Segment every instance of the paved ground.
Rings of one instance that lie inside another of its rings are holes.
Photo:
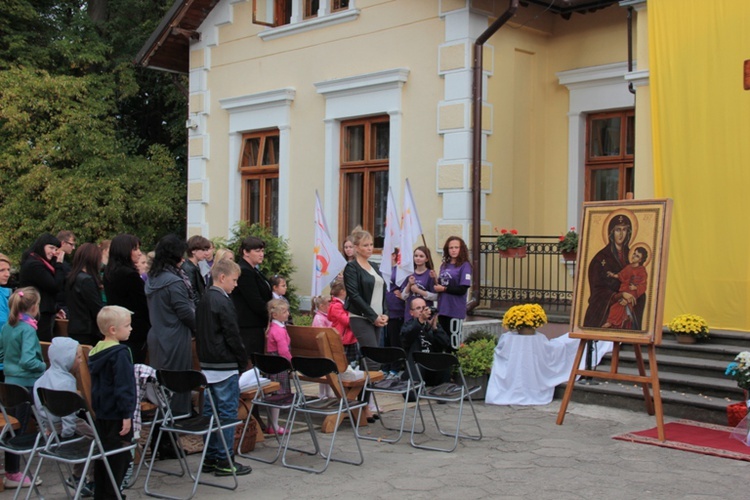
[[[226,491],[200,485],[197,497],[217,499],[239,498],[272,499],[365,499],[376,498],[443,499],[515,498],[556,499],[618,499],[651,498],[662,499],[745,498],[750,463],[613,440],[612,435],[655,426],[655,418],[642,413],[571,403],[563,426],[555,425],[559,401],[543,407],[507,407],[476,405],[485,436],[480,442],[461,442],[457,450],[451,454],[418,450],[409,445],[408,436],[395,445],[363,440],[365,463],[358,467],[334,462],[324,474],[316,475],[283,468],[279,463],[268,465],[245,460],[254,470],[251,475],[242,477],[237,491]],[[160,477],[155,484],[173,494],[185,494],[190,490],[184,479]],[[47,499],[64,498],[64,493],[49,470],[42,491]],[[144,474],[127,494],[128,499],[147,498],[143,491]],[[354,450],[351,432],[338,435],[344,450]],[[441,415],[456,414],[455,405],[438,406]],[[366,428],[376,435],[383,432],[378,425]],[[0,497],[10,498],[12,493],[6,490]]]

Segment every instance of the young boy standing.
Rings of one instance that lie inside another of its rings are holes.
[[[199,303],[196,312],[196,333],[197,351],[201,369],[207,380],[220,419],[236,419],[238,414],[239,394],[239,373],[247,368],[248,361],[246,352],[239,333],[239,327],[233,302],[229,295],[236,288],[241,269],[234,261],[222,260],[214,263],[211,272],[213,284],[206,292]],[[217,476],[227,476],[232,474],[232,468],[236,475],[247,475],[253,470],[249,467],[235,462],[232,456],[227,457],[219,436],[211,435],[206,444],[208,448],[203,467],[203,472],[212,472]],[[231,455],[233,450],[234,438],[234,428],[229,428],[222,431]],[[211,416],[212,412],[208,399],[206,397],[203,410],[203,416]]]
[[[136,403],[136,391],[132,355],[128,347],[119,343],[129,338],[131,331],[131,310],[118,306],[107,306],[102,308],[97,317],[97,326],[104,337],[89,353],[89,366],[92,384],[92,406],[96,416],[95,426],[105,448],[114,448],[124,441],[130,442],[133,438],[132,419]],[[116,498],[117,494],[110,480],[103,462],[97,461],[95,467],[95,500]],[[108,461],[113,473],[116,484],[121,485],[132,455],[128,450],[109,457]]]

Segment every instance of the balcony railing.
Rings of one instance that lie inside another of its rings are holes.
[[[550,312],[567,313],[571,309],[574,284],[574,262],[565,262],[558,249],[559,237],[553,236],[523,236],[527,243],[527,256],[523,258],[501,258],[495,243],[498,235],[481,235],[480,256],[481,269],[478,277],[480,281],[480,307],[496,309],[508,307],[516,304],[531,302],[538,303]]]

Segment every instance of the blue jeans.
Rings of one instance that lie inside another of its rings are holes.
[[[239,376],[236,373],[225,380],[218,383],[208,385],[208,388],[211,392],[221,422],[236,419],[238,415],[239,395]],[[224,449],[219,436],[215,433],[210,434],[207,445],[206,459],[211,460],[222,460],[226,458],[230,459],[233,452],[234,438],[235,428],[231,427],[222,431],[230,452],[230,457],[226,457]],[[212,416],[211,407],[208,398],[205,396],[204,401],[203,416]]]

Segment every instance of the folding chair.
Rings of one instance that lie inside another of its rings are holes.
[[[31,411],[37,421],[40,421],[30,393],[26,388],[14,384],[0,383],[0,409],[4,424],[0,433],[0,450],[23,457],[25,464],[22,477],[26,477],[33,459],[44,439],[44,433],[37,432],[26,434],[16,434],[14,427],[20,427],[17,419],[8,413],[7,409],[18,407],[25,407],[26,411]],[[13,500],[17,499],[22,488],[18,486]],[[37,495],[41,497],[36,485],[32,482],[33,488]]]
[[[399,427],[390,427],[386,425],[384,415],[379,413],[381,425],[388,431],[399,431],[396,438],[385,438],[374,436],[362,435],[358,426],[357,431],[359,439],[374,440],[389,443],[396,443],[401,439],[404,429],[410,393],[416,392],[422,383],[414,380],[407,359],[406,353],[402,348],[394,347],[379,347],[363,346],[361,348],[366,376],[364,394],[371,393],[376,406],[378,409],[377,394],[394,394],[401,395],[404,401]],[[408,376],[407,380],[395,379],[386,379],[375,382],[370,381],[370,373],[368,365],[368,359],[378,364],[403,365]],[[424,432],[424,421],[421,411],[416,411],[422,423],[422,430],[416,433]]]
[[[49,433],[45,447],[39,451],[39,461],[32,480],[33,484],[37,479],[45,458],[54,461],[58,464],[58,470],[64,485],[64,477],[60,468],[60,464],[72,465],[81,463],[85,463],[81,478],[85,477],[93,461],[102,459],[118,499],[122,499],[120,492],[120,486],[116,481],[108,461],[106,457],[125,452],[129,452],[135,448],[135,443],[122,441],[115,447],[106,449],[103,444],[97,431],[91,411],[85,399],[76,392],[47,389],[39,387],[36,392],[42,405],[49,414],[62,418],[71,414],[76,414],[85,420],[91,428],[92,437],[81,437],[65,441],[51,424],[46,426]],[[80,498],[84,484],[82,479],[76,488],[74,499]],[[66,494],[70,497],[66,487]]]
[[[321,473],[325,471],[332,460],[353,465],[362,465],[364,458],[357,435],[358,421],[351,411],[363,408],[367,403],[363,401],[350,401],[345,396],[340,398],[330,398],[326,400],[308,400],[303,393],[300,375],[310,378],[320,378],[339,373],[335,362],[327,358],[301,357],[293,357],[292,364],[294,369],[293,378],[297,395],[297,401],[293,408],[287,433],[284,440],[284,450],[282,456],[283,465],[290,468],[316,473]],[[311,415],[328,416],[335,415],[338,423],[344,415],[348,416],[359,455],[359,460],[349,460],[342,458],[333,458],[333,449],[338,429],[338,424],[334,429],[330,439],[330,444],[327,454],[321,450],[316,432],[311,419]],[[312,452],[304,451],[311,455],[319,454],[326,460],[322,468],[317,468],[294,464],[290,464],[287,460],[287,455],[295,422],[298,415],[304,416],[314,448]],[[339,394],[346,394],[340,380],[337,376],[339,388]]]
[[[482,439],[482,433],[478,418],[470,395],[479,391],[481,386],[469,388],[467,385],[457,357],[452,354],[442,353],[434,353],[414,352],[413,357],[421,384],[417,393],[417,400],[415,414],[410,440],[412,447],[436,451],[451,452],[456,449],[459,438],[478,440]],[[453,446],[448,448],[435,447],[415,443],[414,438],[415,433],[416,414],[420,411],[419,406],[421,400],[426,400],[437,429],[442,435],[453,437]],[[447,432],[442,430],[432,404],[433,401],[449,403],[458,401],[459,409],[455,432]],[[424,374],[430,372],[445,372],[455,370],[456,383],[445,383],[435,387],[429,387],[424,384]],[[461,434],[460,430],[464,406],[464,401],[468,401],[478,430],[478,435]]]
[[[225,439],[222,430],[235,427],[242,422],[237,419],[220,421],[212,395],[204,375],[200,371],[191,370],[177,371],[157,370],[157,378],[160,389],[160,407],[163,413],[163,422],[159,429],[154,449],[158,449],[160,443],[165,434],[171,439],[177,453],[181,471],[175,472],[154,469],[156,454],[152,453],[144,486],[144,492],[150,496],[174,500],[188,500],[194,497],[199,484],[235,491],[239,484],[234,469],[232,471],[233,485],[228,485],[204,481],[200,477],[208,448],[205,444],[195,473],[191,470],[186,456],[181,446],[177,446],[179,435],[203,436],[205,441],[218,435],[227,457],[231,460],[232,455],[230,446]],[[213,413],[209,416],[199,416],[187,417],[174,415],[168,403],[173,396],[203,390],[204,397],[209,401]],[[154,471],[181,477],[186,473],[193,481],[192,491],[188,497],[178,497],[155,491],[148,487]]]
[[[148,433],[137,461],[133,463],[134,470],[127,483],[125,488],[130,488],[135,484],[146,461],[147,451],[153,442],[156,429],[164,422],[164,411],[158,402],[159,390],[158,382],[155,377],[149,377],[144,388],[144,393],[140,402],[141,406],[141,432],[148,427]],[[153,414],[148,416],[144,415],[144,405],[150,408],[153,403]]]
[[[281,356],[258,353],[252,353],[251,357],[257,379],[260,380],[261,374],[271,375],[286,374],[291,381],[292,366],[289,360]],[[251,404],[261,407],[265,407],[268,415],[268,421],[271,422],[271,410],[276,409],[286,412],[286,421],[289,422],[293,408],[296,402],[296,394],[266,395],[260,385]],[[280,439],[278,435],[274,434],[277,444],[276,455],[270,460],[257,455],[258,450],[254,450],[256,455],[238,452],[239,456],[269,464],[275,463],[281,455],[284,440]],[[252,413],[248,412],[241,435],[240,442],[244,438],[249,426],[254,425]]]

